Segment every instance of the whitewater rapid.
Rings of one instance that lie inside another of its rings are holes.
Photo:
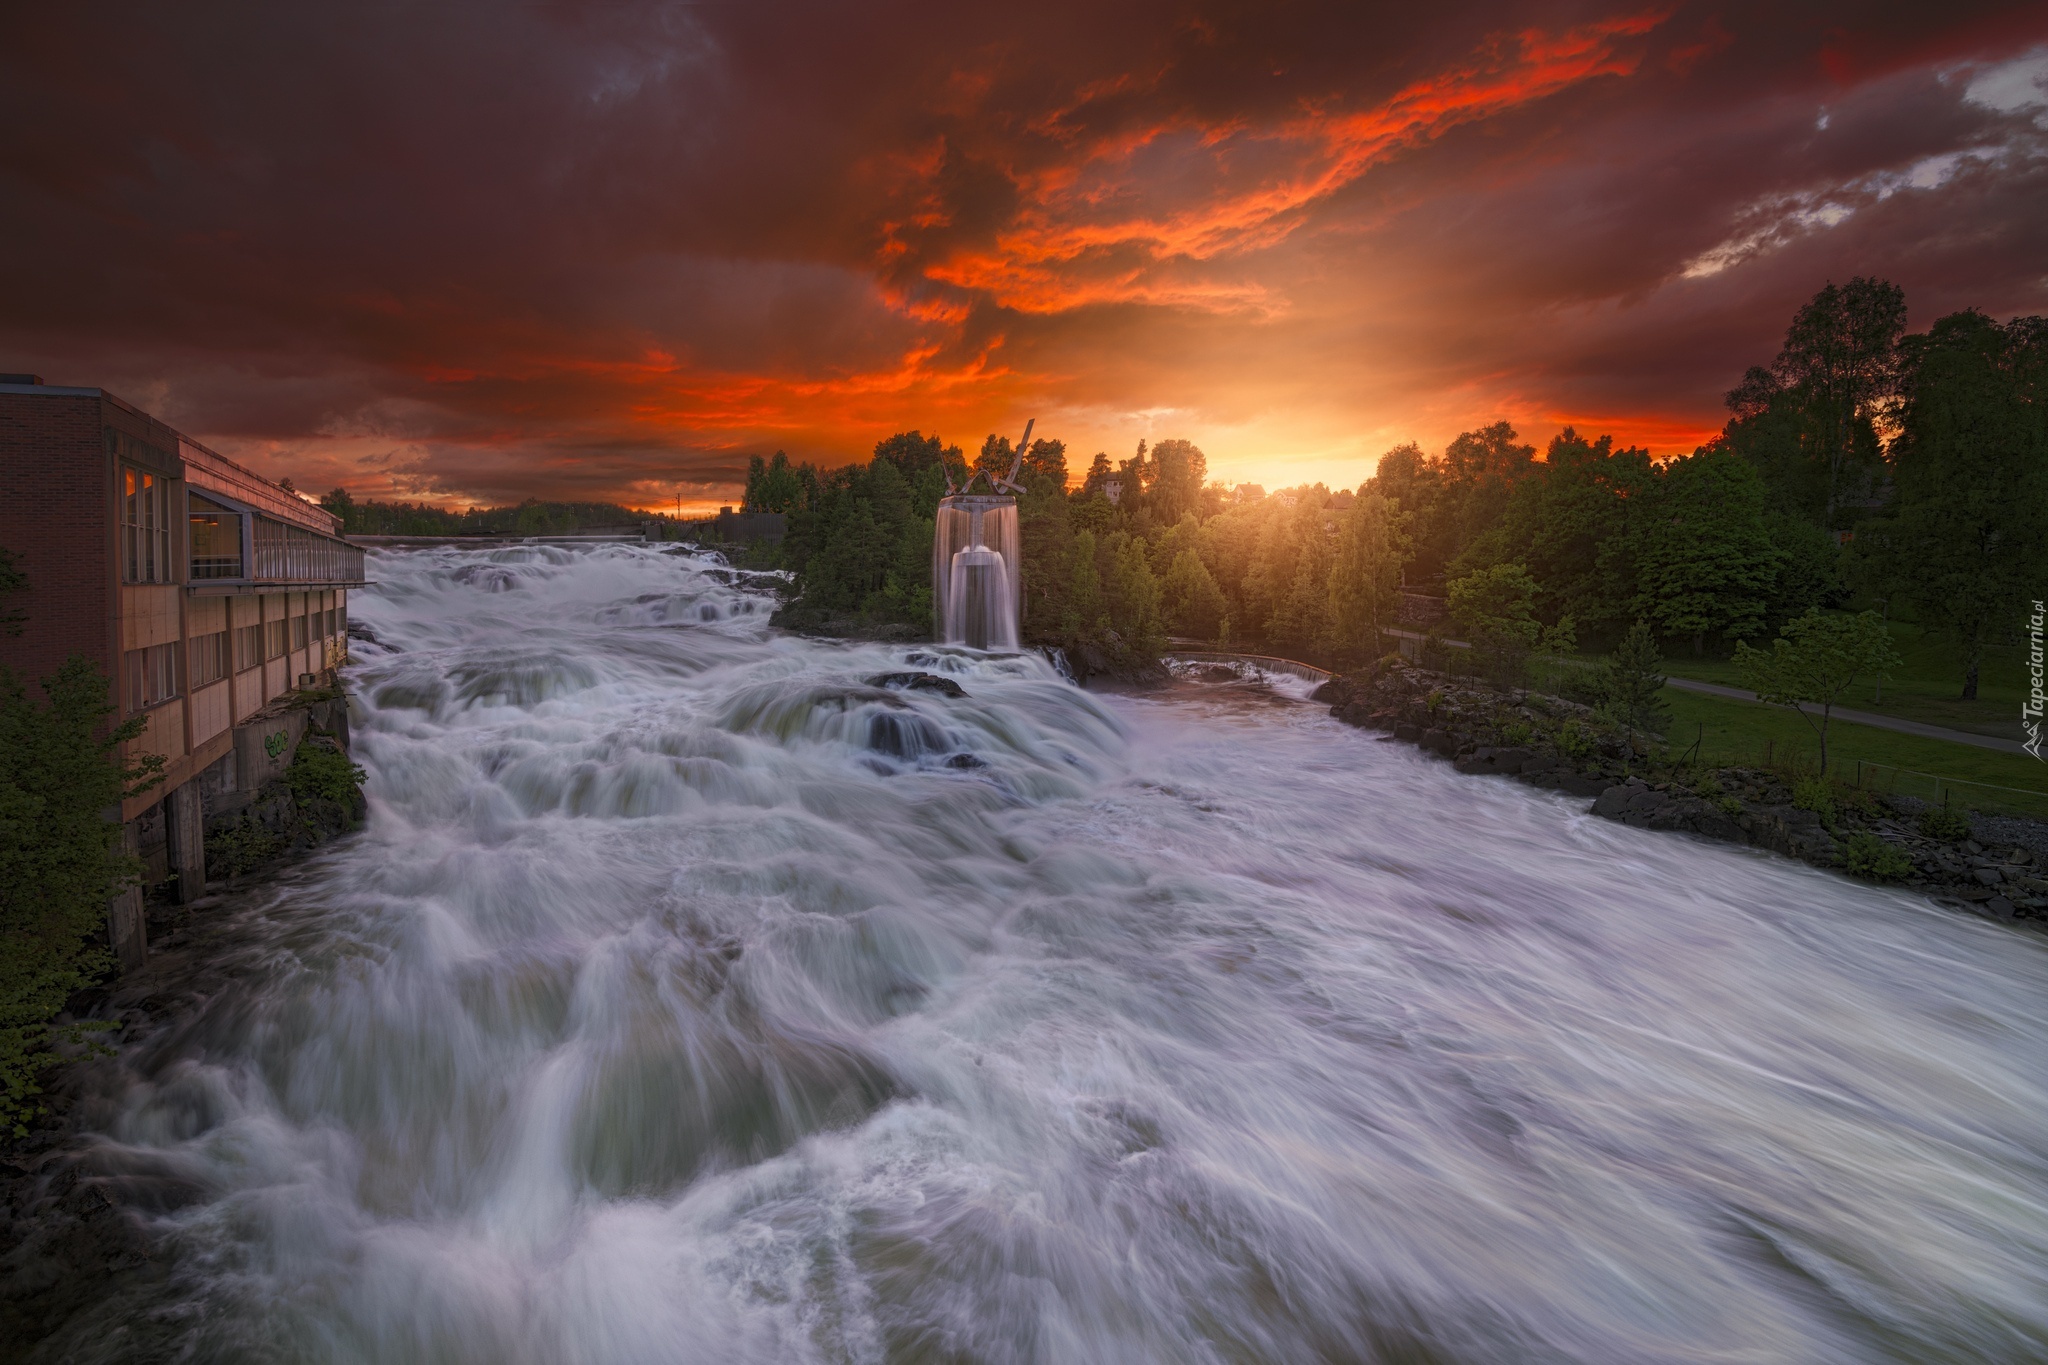
[[[251,959],[237,986],[149,1050],[97,1153],[100,1170],[168,1172],[190,1193],[156,1217],[175,1256],[162,1288],[66,1338],[67,1360],[124,1360],[144,1315],[170,1360],[510,1365],[688,1362],[1202,1362],[2015,1362],[2048,1359],[2048,957],[2040,938],[1770,856],[1589,819],[1581,802],[1455,771],[1266,689],[1189,683],[1143,698],[1086,694],[1034,658],[809,641],[772,632],[760,583],[670,547],[376,553],[350,682],[369,827],[245,904]],[[942,673],[967,695],[866,687],[872,674]]]

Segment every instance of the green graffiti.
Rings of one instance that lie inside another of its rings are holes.
[[[284,732],[277,732],[265,738],[264,747],[267,755],[274,758],[281,754],[289,744],[289,736]]]

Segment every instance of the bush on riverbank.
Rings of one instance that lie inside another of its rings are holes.
[[[121,825],[106,818],[108,808],[154,784],[161,759],[128,766],[121,757],[121,746],[141,733],[142,718],[108,728],[113,711],[104,677],[90,660],[75,655],[41,686],[48,700],[38,705],[15,674],[0,667],[0,1131],[24,1132],[24,1120],[37,1112],[38,1078],[58,1038],[50,1024],[73,993],[93,983],[112,966],[104,941],[108,897],[141,877],[140,861],[120,851]]]
[[[303,851],[358,827],[368,811],[362,785],[366,775],[330,735],[312,734],[304,738],[285,773],[264,786],[253,801],[231,819],[206,831],[205,854],[208,878],[227,880],[253,873],[293,851]]]

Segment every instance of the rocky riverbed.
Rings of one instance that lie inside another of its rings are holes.
[[[1499,775],[1593,799],[1592,813],[1624,823],[1762,847],[1809,863],[1925,890],[1947,904],[2004,921],[2048,919],[2048,825],[2012,817],[1934,818],[1919,801],[1863,791],[1795,784],[1780,773],[1748,768],[1703,768],[1670,762],[1643,736],[1626,734],[1584,705],[1532,691],[1504,690],[1388,659],[1360,672],[1335,678],[1314,693],[1338,719],[1438,753],[1463,772]]]

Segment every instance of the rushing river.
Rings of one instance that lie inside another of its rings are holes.
[[[374,802],[369,826],[250,907],[261,968],[149,1056],[99,1159],[184,1181],[191,1200],[163,1215],[176,1269],[149,1313],[193,1361],[648,1365],[658,1362],[1128,1363],[1149,1362],[2015,1362],[2048,1359],[2048,954],[2039,938],[1772,857],[1589,819],[1581,801],[1467,775],[1261,688],[1193,683],[1134,699],[1083,693],[1036,659],[813,643],[769,631],[768,603],[710,560],[627,546],[378,555],[356,612],[383,644],[358,648],[356,744]],[[864,676],[914,668],[948,675],[967,695],[865,688]],[[71,1357],[120,1359],[119,1321]]]

